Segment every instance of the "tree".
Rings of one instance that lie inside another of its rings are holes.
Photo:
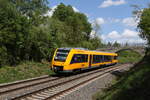
[[[51,34],[52,40],[50,40],[54,43],[52,43],[54,48],[62,47],[65,46],[63,47],[67,46],[67,40],[68,42],[67,37],[68,37],[67,34],[69,34],[71,31],[70,27],[68,26],[63,22],[57,19],[51,18],[49,18],[46,25],[49,30],[50,34]]]
[[[150,8],[145,8],[142,13],[140,21],[138,27],[141,34],[140,35],[142,38],[147,40],[148,44],[150,44],[150,31],[149,26],[150,28],[150,22],[149,24],[150,20]]]
[[[140,21],[138,25],[139,30],[141,34],[140,35],[143,39],[147,40],[148,48],[147,52],[149,52],[150,46],[150,7],[148,8],[143,9],[142,13],[140,17]]]
[[[89,40],[91,31],[92,30],[91,25],[88,21],[86,16],[85,15],[81,13],[75,12],[71,6],[70,5],[66,6],[65,5],[61,3],[59,6],[58,4],[58,6],[54,12],[54,13],[52,17],[52,18],[57,19],[60,21],[66,23],[64,24],[70,28],[70,32],[65,34],[67,35],[66,36],[68,37],[66,37],[68,41],[66,41],[72,45],[75,45],[81,41],[87,39],[85,40]]]
[[[41,24],[46,17],[44,16],[43,16],[49,9],[48,5],[48,1],[46,0],[8,0],[12,3],[13,3],[16,8],[20,13],[28,18],[30,22],[30,24],[34,25],[38,26],[37,25]]]
[[[6,47],[2,46],[0,48],[0,67],[1,67],[6,64],[8,63],[8,56]]]
[[[0,36],[0,44],[3,46],[1,47],[0,48],[6,52],[7,52],[8,56],[8,58],[7,58],[10,64],[12,64],[16,63],[20,60],[19,56],[21,56],[24,43],[25,39],[25,36],[28,32],[28,27],[29,27],[27,18],[25,16],[21,16],[18,12],[14,5],[7,0],[5,0],[4,2],[3,0],[3,4],[1,0],[0,5]]]
[[[113,46],[112,45],[111,42],[108,42],[107,45],[109,47]]]
[[[60,3],[55,10],[52,16],[54,18],[56,18],[60,20],[61,21],[65,22],[69,17],[73,16],[75,12],[74,12],[72,7],[70,6],[66,6],[62,3]]]
[[[121,46],[116,40],[113,45],[113,47],[120,47]]]
[[[93,29],[95,33],[94,36],[97,34],[99,34],[100,28],[101,28],[99,23],[95,20],[93,24]]]
[[[30,60],[39,61],[44,58],[45,59],[49,56],[50,52],[51,36],[49,29],[43,24],[45,24],[45,20],[43,14],[46,12],[47,4],[45,4],[46,0],[1,0],[0,3],[0,54],[0,65],[10,64],[13,65],[18,63],[23,60]]]
[[[50,17],[46,17],[44,16],[45,12],[49,9],[47,4],[47,0],[1,0],[0,3],[0,66],[8,64],[13,65],[20,63],[20,62],[25,60],[40,61],[43,59],[49,59],[49,57],[52,57],[53,52],[55,48],[62,47],[86,47],[92,49],[98,48],[100,45],[100,39],[96,36],[93,38],[90,37],[91,29],[92,31],[91,25],[88,21],[87,17],[84,14],[77,12],[76,13],[70,5],[66,6],[64,4],[60,4],[56,10],[51,18]]]
[[[127,41],[125,44],[125,47],[129,47],[129,45]]]

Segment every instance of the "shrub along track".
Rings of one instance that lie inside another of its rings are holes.
[[[19,83],[15,82],[17,83],[1,86],[0,87],[0,94],[1,98],[0,99],[14,99],[12,100],[21,99],[31,99],[29,100],[38,99],[50,99],[55,98],[64,93],[68,91],[84,84],[90,81],[106,74],[112,72],[112,71],[122,67],[128,66],[131,64],[122,64],[124,65],[119,65],[107,67],[105,68],[99,69],[92,71],[71,76],[65,77],[50,77],[46,76],[42,78],[33,79],[33,81],[31,80],[26,81]]]

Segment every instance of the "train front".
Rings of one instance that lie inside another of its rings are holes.
[[[67,72],[67,70],[65,70],[65,66],[67,66],[67,58],[69,53],[71,49],[69,48],[60,48],[56,49],[56,50],[53,57],[52,61],[52,65],[51,68],[54,72],[59,73],[63,72]]]

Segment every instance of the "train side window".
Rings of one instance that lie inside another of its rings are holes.
[[[96,63],[97,61],[97,55],[93,55],[93,59],[92,63]]]
[[[103,57],[104,56],[100,55],[100,62],[103,62]]]
[[[104,55],[102,55],[101,58],[102,59],[101,62],[104,62]]]
[[[93,55],[93,62],[91,63],[99,63],[103,61],[103,56],[101,55]]]
[[[71,64],[76,63],[80,63],[89,61],[88,60],[88,55],[86,54],[74,54],[73,58],[72,56]]]
[[[92,63],[93,63],[97,62],[94,60],[96,60],[96,56],[94,54],[93,57]]]
[[[104,57],[103,59],[104,63],[106,60],[106,56],[102,56]]]

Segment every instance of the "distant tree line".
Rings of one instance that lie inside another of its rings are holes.
[[[52,16],[53,17],[45,16],[45,15],[50,9],[48,5],[48,1],[46,0],[0,0],[0,66],[9,65],[14,65],[26,60],[33,61],[40,61],[43,59],[51,59],[54,49],[60,47],[82,47],[86,48],[93,49],[99,48],[102,44],[100,38],[96,36],[95,36],[91,38],[90,35],[92,29],[91,25],[88,21],[87,17],[82,13],[78,12],[75,12],[71,6],[69,5],[67,6],[61,3],[58,6],[55,10]]]

